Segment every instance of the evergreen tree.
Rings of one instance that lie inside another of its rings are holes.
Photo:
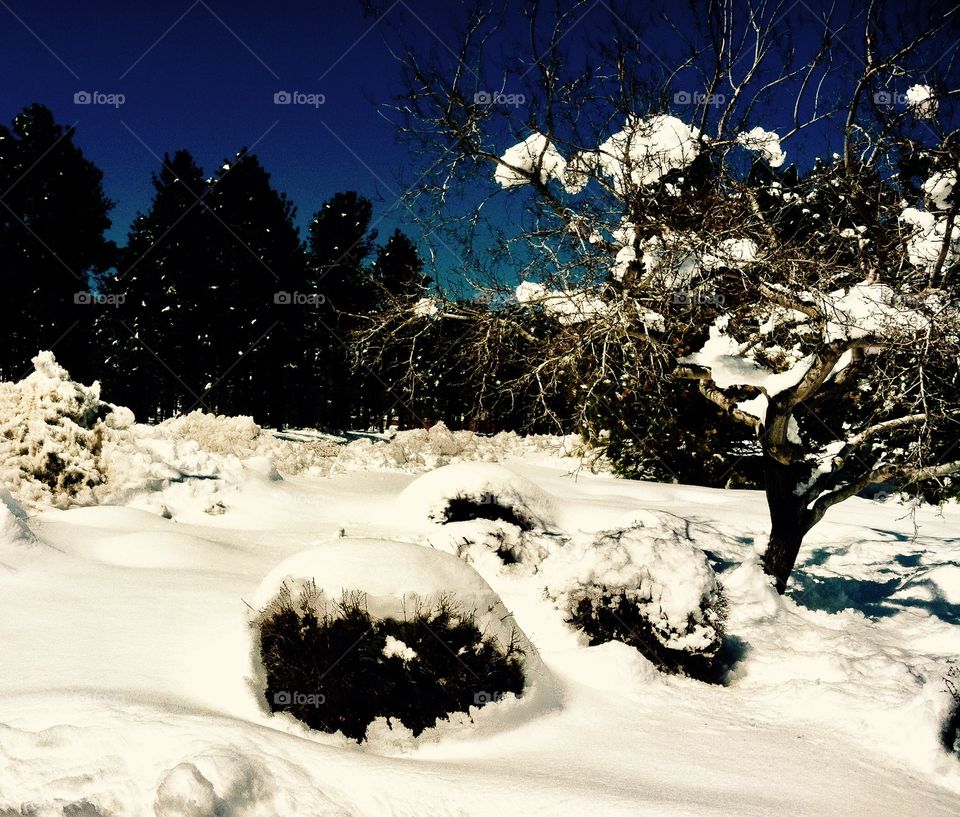
[[[256,157],[243,150],[232,163],[223,163],[209,197],[210,213],[214,219],[212,248],[215,256],[211,271],[213,279],[207,290],[210,296],[200,309],[211,341],[208,373],[212,401],[223,413],[252,413],[259,421],[276,425],[314,421],[315,415],[303,387],[306,351],[310,345],[307,331],[319,306],[308,280],[304,251],[294,222],[295,208],[285,195],[271,187],[270,177]]]
[[[369,373],[352,372],[353,354],[350,343],[352,333],[358,328],[361,315],[373,312],[378,302],[378,289],[364,263],[372,251],[376,233],[370,229],[372,207],[369,201],[353,192],[335,194],[315,215],[310,225],[308,242],[310,275],[317,291],[323,294],[325,302],[310,330],[313,347],[317,349],[318,383],[322,384],[322,422],[342,429],[369,423],[373,417],[360,404]]]
[[[162,169],[153,177],[154,198],[148,213],[137,216],[119,260],[117,275],[104,281],[102,291],[118,302],[116,307],[102,314],[99,328],[106,355],[105,385],[112,398],[130,406],[141,419],[163,419],[194,404],[205,382],[204,360],[210,357],[210,337],[203,327],[202,310],[206,302],[212,263],[212,221],[203,198],[208,188],[201,171],[189,153],[185,149],[164,158]]]
[[[74,129],[56,124],[50,110],[35,103],[14,118],[11,128],[0,126],[0,285],[6,302],[15,306],[8,314],[4,343],[0,347],[0,378],[15,379],[22,376],[32,356],[69,335],[69,342],[57,346],[57,353],[76,375],[85,378],[97,373],[92,363],[90,327],[96,310],[86,295],[91,279],[112,265],[114,246],[103,237],[111,223],[108,215],[113,206],[102,189],[102,173],[73,142]]]

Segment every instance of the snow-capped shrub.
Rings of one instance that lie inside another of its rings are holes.
[[[551,527],[554,515],[553,502],[547,493],[530,481],[499,465],[472,463],[458,463],[428,472],[409,485],[397,499],[398,509],[414,523],[444,524],[482,519],[505,522],[522,530],[543,529]]]
[[[517,708],[543,710],[544,696],[554,688],[536,650],[516,624],[500,599],[473,568],[451,555],[416,545],[377,540],[339,539],[285,560],[264,579],[253,598],[251,658],[255,688],[272,711],[288,711],[312,727],[362,740],[371,722],[401,724],[416,735],[444,719],[471,718],[472,709],[505,697],[511,701],[511,718],[515,720]]]
[[[505,693],[522,694],[524,683],[521,650],[515,641],[502,647],[483,635],[472,616],[465,615],[453,597],[418,603],[404,619],[372,617],[362,592],[346,596],[335,604],[308,585],[295,592],[284,592],[263,614],[260,630],[261,657],[267,678],[266,695],[271,711],[287,711],[314,729],[340,733],[362,742],[371,723],[381,717],[404,724],[416,736],[450,715],[484,705]]]
[[[34,372],[18,383],[0,383],[0,477],[22,500],[64,507],[73,503],[89,503],[94,501],[94,489],[106,480],[102,455],[110,428],[126,428],[132,419],[128,410],[121,411],[100,399],[100,388],[98,382],[89,387],[72,381],[50,352],[42,352],[33,358]]]
[[[548,596],[555,599],[569,622],[584,632],[593,645],[617,639],[635,647],[661,670],[712,681],[717,673],[714,664],[723,644],[726,603],[722,588],[703,551],[676,532],[636,526],[602,532],[594,536],[580,536],[556,551],[544,562],[543,569]]]
[[[514,524],[481,518],[468,521],[446,523],[427,533],[427,542],[433,547],[456,556],[470,563],[476,563],[492,554],[504,565],[523,565],[531,567],[537,567],[556,544],[557,538],[542,531],[526,531]]]

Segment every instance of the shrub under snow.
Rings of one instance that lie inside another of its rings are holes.
[[[585,632],[593,645],[617,639],[633,646],[662,670],[712,681],[715,674],[714,664],[723,644],[726,604],[722,589],[703,551],[674,531],[637,526],[577,537],[564,547],[555,551],[542,565],[548,594],[555,599],[569,622]]]
[[[271,711],[287,711],[313,728],[363,740],[371,723],[383,719],[392,727],[401,724],[416,735],[456,713],[466,713],[507,696],[532,699],[546,673],[534,649],[497,596],[474,570],[452,556],[414,545],[374,540],[341,540],[297,555],[280,564],[262,583],[253,600],[255,637],[252,658],[257,682]]]
[[[127,428],[134,420],[129,409],[115,407],[102,401],[98,382],[88,387],[71,381],[68,373],[58,365],[52,353],[42,352],[32,359],[36,370],[19,383],[0,383],[0,481],[9,487],[22,500],[64,507],[73,503],[89,503],[95,501],[95,489],[106,481],[105,450],[110,430]]]
[[[552,526],[554,517],[553,501],[549,495],[535,484],[500,465],[472,463],[458,463],[433,470],[416,479],[401,494],[397,500],[398,509],[405,516],[416,523],[446,524],[481,519],[506,522],[522,530],[545,529]]]

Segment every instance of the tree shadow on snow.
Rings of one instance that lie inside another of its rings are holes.
[[[793,600],[809,609],[833,613],[848,609],[854,609],[871,618],[881,618],[893,616],[907,609],[920,609],[950,624],[960,623],[960,604],[953,604],[945,597],[936,583],[921,576],[913,579],[897,574],[886,580],[868,580],[839,576],[824,576],[807,573],[801,568],[795,572],[787,593]],[[907,554],[897,558],[898,563],[913,567],[919,563],[919,554]],[[897,592],[908,588],[923,597],[894,597]]]

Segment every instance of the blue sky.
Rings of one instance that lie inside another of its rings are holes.
[[[209,175],[243,146],[251,147],[272,175],[274,184],[296,202],[301,229],[323,201],[338,191],[355,190],[372,199],[381,236],[400,226],[416,237],[417,225],[396,199],[416,165],[382,110],[402,89],[400,68],[387,43],[397,41],[391,27],[398,23],[405,39],[444,58],[458,41],[456,30],[465,6],[452,0],[382,0],[383,18],[366,17],[358,0],[267,4],[245,0],[179,0],[165,4],[0,0],[0,69],[6,80],[0,87],[0,119],[8,121],[24,106],[36,101],[49,106],[61,123],[76,123],[78,145],[105,173],[105,190],[116,203],[110,237],[122,244],[135,214],[148,207],[152,193],[150,178],[164,153],[186,147]],[[657,29],[655,17],[662,10],[678,16],[681,8],[663,2],[630,6],[640,16],[649,15],[650,25],[636,25],[654,73],[672,58],[651,48],[669,49],[662,20]],[[819,31],[814,23],[818,2],[795,3],[781,24],[794,35],[801,50],[814,48]],[[788,162],[810,163],[813,156],[839,148],[827,124],[788,144]],[[579,39],[604,38],[614,24],[608,3],[597,0],[569,39],[576,59]],[[526,37],[519,4],[508,3],[507,37]],[[835,43],[836,53],[856,64],[857,39],[852,30]],[[75,104],[77,92],[99,92],[101,104]],[[276,93],[299,91],[298,104],[275,105]],[[765,111],[763,125],[777,128],[780,110]],[[509,220],[515,201],[496,218]],[[123,94],[123,104],[110,104],[111,96]],[[518,55],[505,49],[507,63]]]
[[[364,18],[359,3],[346,0],[320,3],[287,2],[268,9],[261,3],[206,0],[158,4],[5,0],[0,6],[0,71],[6,79],[0,88],[0,118],[7,122],[24,106],[37,101],[51,108],[60,123],[77,123],[77,143],[104,172],[106,193],[117,202],[110,237],[122,243],[135,213],[148,207],[151,195],[150,178],[164,152],[186,147],[209,174],[242,146],[252,146],[279,187],[298,204],[301,227],[324,200],[337,191],[353,188],[374,200],[376,216],[385,215],[395,200],[406,151],[397,142],[393,127],[378,113],[377,104],[388,101],[399,89],[399,70],[372,18]],[[323,104],[274,104],[274,95],[281,91],[323,95]],[[123,104],[74,104],[75,93],[123,94]],[[418,12],[430,26],[444,13],[445,4],[425,4]],[[394,209],[379,226],[382,233],[405,221]]]

